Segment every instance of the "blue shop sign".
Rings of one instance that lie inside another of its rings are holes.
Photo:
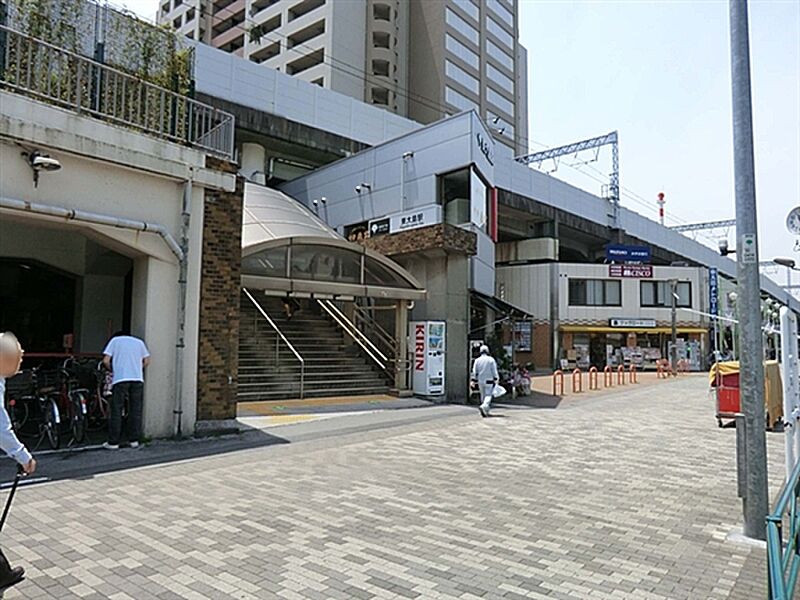
[[[606,250],[606,258],[608,261],[625,262],[632,262],[651,263],[651,249],[646,246],[607,245]]]
[[[718,269],[712,266],[709,270],[709,289],[710,309],[710,313],[716,317],[719,313],[719,292]]]

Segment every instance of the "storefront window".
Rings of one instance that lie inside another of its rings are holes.
[[[671,290],[671,284],[667,281],[643,281],[640,285],[640,305],[643,307],[672,307]],[[678,282],[676,290],[678,297],[676,303],[677,307],[688,308],[692,306],[692,293],[691,282]]]
[[[570,279],[569,284],[569,306],[621,306],[621,282],[613,280]]]

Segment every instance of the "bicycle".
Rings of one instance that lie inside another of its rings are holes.
[[[59,389],[53,392],[53,397],[59,406],[62,413],[68,415],[69,430],[75,443],[80,443],[85,440],[88,423],[88,417],[87,400],[89,396],[89,388],[81,386],[75,361],[72,357],[63,362],[59,369],[60,383]]]
[[[47,439],[50,447],[55,450],[60,446],[60,413],[57,404],[51,395],[57,388],[58,376],[53,372],[42,371],[40,367],[25,370],[7,381],[7,391],[9,414],[14,428],[20,435],[24,435],[23,429],[32,419],[32,405],[38,418],[38,439],[34,448],[37,449],[43,440]]]

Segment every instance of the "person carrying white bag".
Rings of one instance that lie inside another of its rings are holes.
[[[501,395],[500,390],[504,391],[502,387],[498,385],[499,375],[496,361],[490,354],[488,346],[482,345],[480,349],[481,355],[474,362],[472,373],[472,383],[477,385],[480,392],[481,402],[479,410],[482,417],[488,417],[492,399]],[[496,387],[501,389],[495,392]]]

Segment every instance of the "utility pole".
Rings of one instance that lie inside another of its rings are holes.
[[[737,234],[737,268],[740,347],[747,350],[740,355],[740,384],[741,410],[744,415],[744,456],[738,456],[739,461],[744,460],[744,496],[743,500],[744,534],[750,538],[766,540],[766,516],[769,510],[765,426],[763,351],[761,331],[760,282],[758,251],[750,72],[747,0],[729,0],[730,18],[734,162]]]
[[[669,282],[670,286],[671,308],[671,339],[670,358],[672,375],[677,376],[677,301],[678,297],[677,292],[677,280],[672,278]]]

